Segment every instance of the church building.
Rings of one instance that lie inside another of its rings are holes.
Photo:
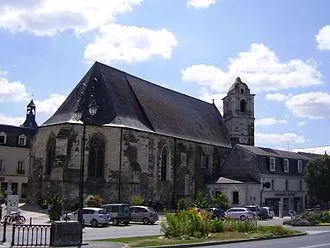
[[[106,65],[96,62],[72,91],[53,116],[40,126],[36,135],[31,153],[31,199],[44,198],[55,193],[60,195],[66,208],[77,204],[79,192],[80,170],[82,162],[84,166],[84,196],[91,194],[100,194],[106,202],[129,202],[133,196],[139,196],[146,200],[167,202],[169,207],[173,207],[179,198],[185,197],[188,202],[192,201],[199,192],[205,192],[207,183],[216,181],[220,176],[220,169],[235,143],[254,145],[254,125],[253,96],[246,84],[237,78],[224,100],[224,118],[215,105],[160,86]],[[94,110],[91,115],[87,111],[91,106]],[[77,113],[82,113],[82,117],[77,119]]]

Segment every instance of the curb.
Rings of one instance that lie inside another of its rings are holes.
[[[227,244],[244,242],[248,242],[261,240],[265,240],[276,239],[294,237],[307,235],[306,231],[301,233],[299,233],[285,236],[279,237],[259,238],[243,239],[233,240],[213,241],[197,243],[183,244],[169,245],[153,246],[149,246],[145,248],[165,247],[163,248],[178,247],[195,247],[215,245]]]

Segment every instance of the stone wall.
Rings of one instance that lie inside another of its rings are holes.
[[[186,197],[188,201],[193,200],[197,192],[205,190],[205,184],[216,180],[219,174],[221,163],[228,154],[229,149],[179,139],[162,135],[118,127],[96,126],[86,126],[86,151],[84,156],[85,166],[85,175],[84,190],[85,194],[100,194],[106,202],[129,202],[133,196],[140,196],[146,200],[167,202],[169,206],[174,206],[179,197]],[[61,195],[65,207],[77,205],[79,192],[79,181],[81,157],[81,147],[83,126],[75,124],[64,124],[41,127],[35,139],[31,153],[33,173],[31,175],[30,195],[32,200],[40,196],[45,197],[56,192]],[[97,179],[88,177],[88,154],[90,138],[96,133],[100,135],[105,142],[104,177]],[[51,135],[56,136],[56,155],[52,167],[50,175],[45,175],[47,143]],[[160,180],[160,170],[162,149],[168,149],[169,155],[169,163],[166,180]],[[206,169],[201,167],[201,156],[208,155],[209,165]]]

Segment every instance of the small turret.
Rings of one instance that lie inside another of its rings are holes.
[[[35,120],[36,111],[36,107],[32,99],[29,104],[27,106],[26,116],[26,120],[24,122],[21,126],[34,129],[38,127],[38,126]]]

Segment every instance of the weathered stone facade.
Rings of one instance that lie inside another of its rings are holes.
[[[93,135],[98,134],[104,141],[105,146],[104,155],[104,173],[102,178],[96,178],[88,177],[88,169],[89,153],[85,152],[85,190],[84,195],[93,194],[99,194],[108,202],[115,202],[120,201],[129,202],[132,196],[142,196],[145,200],[160,201],[166,201],[171,207],[180,197],[184,197],[189,201],[193,200],[197,192],[205,190],[205,184],[219,177],[220,164],[229,153],[229,148],[223,148],[214,146],[136,130],[118,127],[102,126],[88,126],[86,128],[86,150],[88,151],[89,141]],[[78,202],[79,186],[79,177],[81,154],[82,125],[74,124],[60,124],[40,128],[32,149],[32,173],[31,177],[33,184],[31,188],[31,199],[44,198],[54,193],[60,194],[66,208]],[[55,156],[51,164],[51,172],[48,176],[43,172],[47,171],[47,144],[51,137],[56,137],[56,143]],[[162,149],[168,149],[169,155],[166,180],[161,180],[161,159]],[[201,158],[206,155],[209,159],[205,167]]]
[[[250,94],[250,90],[246,84],[242,82],[240,78],[237,78],[234,84],[232,85],[227,94],[223,99],[223,115],[226,127],[230,137],[232,145],[238,144],[254,145],[254,94]]]

